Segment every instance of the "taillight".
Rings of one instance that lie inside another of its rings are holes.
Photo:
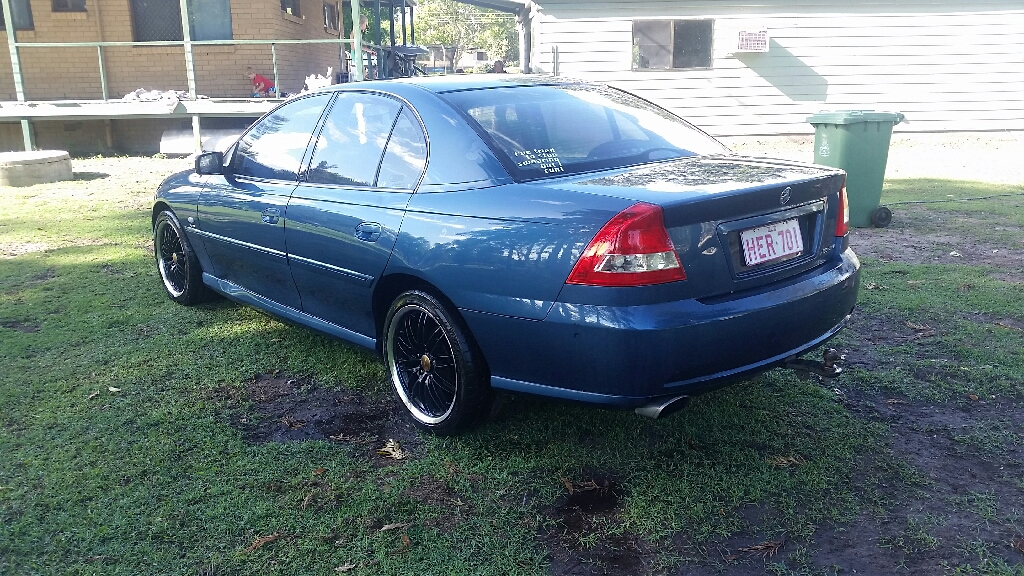
[[[847,235],[849,231],[849,207],[845,183],[844,182],[839,194],[839,213],[837,217],[837,222],[835,236],[838,237],[842,237]]]
[[[659,206],[639,202],[616,215],[600,230],[584,251],[568,278],[567,284],[602,286],[634,286],[658,284],[687,279],[664,224],[663,212]]]

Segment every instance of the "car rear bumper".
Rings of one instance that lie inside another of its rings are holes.
[[[645,404],[652,398],[703,392],[775,367],[790,356],[805,353],[823,344],[841,329],[856,303],[859,280],[859,261],[850,249],[827,265],[810,270],[781,284],[717,299],[679,301],[639,306],[619,307],[556,303],[542,322],[462,311],[487,360],[495,388],[628,408]]]

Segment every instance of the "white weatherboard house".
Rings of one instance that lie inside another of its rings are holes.
[[[897,131],[1024,130],[1024,0],[538,0],[530,5],[530,63],[534,71],[557,71],[558,75],[598,80],[636,92],[684,116],[715,136],[812,133],[805,117],[821,110],[873,109],[905,113],[908,123],[897,126]]]

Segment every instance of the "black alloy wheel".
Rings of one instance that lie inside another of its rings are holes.
[[[384,338],[384,354],[393,387],[399,399],[418,426],[441,435],[459,433],[488,411],[484,409],[491,396],[486,373],[460,319],[449,313],[443,304],[426,292],[410,291],[399,296],[390,309],[385,323]]]
[[[172,212],[165,210],[158,215],[154,227],[154,249],[158,270],[165,289],[169,297],[177,303],[188,305],[199,303],[206,299],[207,291],[202,282],[202,269],[176,217]]]

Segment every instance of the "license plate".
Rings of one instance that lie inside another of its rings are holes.
[[[798,219],[793,219],[740,232],[741,248],[743,252],[744,261],[747,266],[753,266],[783,258],[790,255],[802,253],[803,249],[802,236]]]

